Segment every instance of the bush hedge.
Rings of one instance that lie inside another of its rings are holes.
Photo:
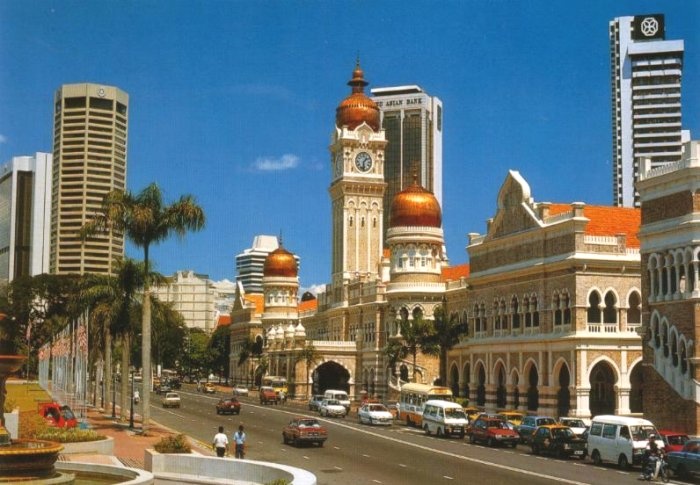
[[[52,441],[62,443],[73,443],[104,440],[106,437],[92,430],[73,428],[55,428],[49,427],[37,433],[34,437],[36,439]]]
[[[155,450],[160,453],[191,453],[191,448],[187,437],[183,434],[176,435],[164,436],[159,442],[154,445]]]

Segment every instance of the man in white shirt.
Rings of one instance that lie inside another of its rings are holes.
[[[218,431],[213,440],[213,448],[216,452],[218,457],[224,457],[228,450],[229,442],[224,430],[224,426],[219,426]]]

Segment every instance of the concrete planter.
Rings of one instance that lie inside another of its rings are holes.
[[[317,485],[316,475],[302,469],[268,462],[212,457],[193,454],[162,454],[148,448],[144,455],[145,469],[154,474],[156,484],[219,484],[254,485],[268,483],[282,478],[294,485]]]
[[[114,454],[114,439],[111,437],[106,437],[104,440],[68,443],[62,443],[64,448],[61,454],[89,454],[112,455]]]
[[[132,468],[88,463],[72,462],[56,462],[56,471],[76,474],[79,476],[97,476],[111,479],[111,483],[118,483],[124,485],[149,485],[154,483],[154,478],[152,474],[146,471]]]
[[[10,435],[11,439],[19,439],[19,432],[18,434],[19,427],[19,409],[15,409],[9,413],[4,413],[5,426]]]

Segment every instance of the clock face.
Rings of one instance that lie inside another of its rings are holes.
[[[372,167],[373,162],[371,157],[369,153],[365,152],[361,152],[357,154],[355,160],[355,164],[358,170],[365,172],[369,171]]]

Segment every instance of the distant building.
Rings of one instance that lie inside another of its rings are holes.
[[[653,169],[646,160],[642,167],[642,176],[638,185],[643,218],[640,230],[642,274],[643,312],[644,319],[642,331],[644,360],[644,414],[660,429],[671,429],[693,435],[700,435],[700,394],[697,389],[700,378],[700,315],[697,310],[700,296],[700,247],[698,241],[700,230],[700,142],[692,141],[684,145],[683,159],[676,164]]]
[[[415,174],[421,186],[432,192],[442,207],[442,118],[442,102],[438,97],[428,95],[421,87],[414,85],[376,88],[371,89],[371,98],[379,107],[381,118],[381,126],[385,133],[387,143],[384,162],[384,179],[387,185],[384,195],[384,208],[390,208],[395,195],[413,184]],[[383,230],[388,230],[390,210],[384,210]]]
[[[173,276],[167,278],[168,285],[152,288],[153,293],[160,301],[172,303],[174,309],[182,315],[188,328],[197,328],[207,331],[213,330],[216,324],[215,309],[215,284],[209,279],[208,275],[198,274],[193,271],[177,271]]]
[[[664,14],[620,17],[612,20],[609,27],[611,67],[613,138],[613,203],[618,206],[639,207],[639,197],[634,186],[640,175],[639,159],[650,158],[652,168],[681,160],[682,139],[681,124],[681,83],[684,49],[684,40],[665,40]]]
[[[263,289],[262,283],[264,262],[268,254],[279,247],[279,241],[277,236],[265,235],[259,235],[254,238],[252,246],[236,256],[236,281],[241,283],[246,293],[251,294],[263,294]],[[297,264],[299,261],[297,256]]]
[[[52,155],[47,153],[37,153],[33,156],[23,156],[15,157],[9,162],[0,167],[0,282],[7,282],[21,276],[32,276],[49,272]]]
[[[82,273],[96,273],[111,274],[115,273],[115,262],[124,256],[124,235],[114,231],[96,235],[83,242],[77,233],[100,209],[104,196],[112,190],[126,190],[128,115],[129,98],[127,93],[115,87],[96,84],[69,84],[61,86],[55,93],[54,108],[54,125],[52,203],[50,271],[55,274]]]

